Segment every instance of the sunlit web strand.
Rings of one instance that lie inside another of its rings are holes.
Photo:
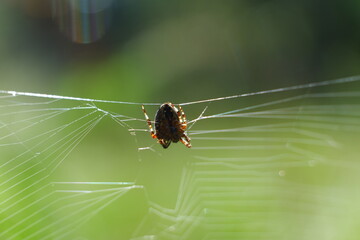
[[[360,81],[360,75],[356,75],[358,76],[354,76],[343,78],[331,80],[319,82],[310,83],[306,84],[293,86],[289,87],[279,88],[275,89],[256,92],[240,94],[241,95],[236,95],[224,97],[202,100],[184,103],[179,104],[182,105],[188,105],[200,103],[217,101],[243,97],[266,94],[271,93],[275,93],[279,92],[295,90],[323,86],[330,85],[334,84],[347,83],[358,81]]]
[[[10,91],[4,90],[0,90],[1,95],[2,94],[8,94],[14,96],[26,96],[44,98],[52,99],[65,100],[81,101],[90,102],[112,103],[119,104],[123,104],[142,105],[140,104],[147,105],[159,105],[162,103],[142,103],[130,102],[118,101],[104,100],[85,98],[73,97],[56,95],[48,94],[35,93],[25,92]]]
[[[224,97],[215,98],[183,103],[179,105],[188,105],[200,103],[217,101],[243,97],[273,93],[287,91],[316,87],[336,84],[347,83],[353,82],[360,81],[360,75],[355,75],[357,76],[353,76],[331,80],[326,81],[309,83],[305,84],[288,87],[274,89],[242,94]],[[162,103],[143,103],[120,101],[104,100],[98,99],[84,98],[64,96],[48,94],[35,93],[0,90],[0,94],[8,94],[14,96],[26,96],[43,98],[63,100],[83,101],[88,102],[94,102],[109,103],[120,104],[143,105],[159,105]]]

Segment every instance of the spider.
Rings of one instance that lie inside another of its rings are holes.
[[[142,104],[142,109],[144,113],[147,123],[149,127],[152,138],[157,138],[159,143],[163,146],[163,148],[167,149],[172,142],[176,143],[179,141],[183,143],[186,147],[191,148],[190,139],[185,133],[187,126],[187,122],[185,114],[183,110],[179,104],[179,111],[174,104],[168,102],[161,105],[157,112],[155,116],[155,133],[150,120],[143,105]]]

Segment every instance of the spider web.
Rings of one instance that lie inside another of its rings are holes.
[[[358,147],[360,126],[360,75],[346,78],[192,102],[181,103],[189,121],[188,134],[191,138],[193,147],[189,150],[180,144],[173,144],[166,151],[150,137],[141,109],[142,103],[112,101],[10,91],[0,91],[0,179],[0,239],[354,239],[358,234],[356,226],[360,219],[356,204],[360,198],[356,184],[360,168]],[[151,120],[160,103],[145,103]]]

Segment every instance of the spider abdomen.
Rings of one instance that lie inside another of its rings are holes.
[[[177,110],[173,108],[170,104],[166,103],[165,102],[159,109],[156,114],[155,119],[155,129],[157,138],[166,141],[178,142],[184,133],[180,126],[180,122],[177,114]]]
[[[182,142],[186,147],[191,148],[190,139],[185,133],[187,126],[187,122],[185,114],[180,105],[178,110],[173,103],[168,102],[161,105],[155,116],[155,132],[152,127],[151,121],[148,116],[143,104],[142,107],[152,138],[157,138],[159,143],[164,147],[162,148],[167,148],[173,142]]]

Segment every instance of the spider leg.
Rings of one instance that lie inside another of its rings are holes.
[[[142,105],[142,109],[144,113],[148,126],[150,130],[150,135],[151,133],[152,138],[157,138],[156,135],[153,130],[151,122],[148,116],[144,107],[144,105]]]
[[[171,105],[176,111],[180,124],[181,126],[183,124],[183,120],[181,116],[181,112],[178,110],[174,104],[171,104]]]
[[[184,137],[186,141],[190,144],[191,139],[184,133],[182,137],[183,139]]]
[[[192,147],[190,141],[192,140],[184,133],[180,139],[180,140],[186,147],[190,148]]]
[[[179,104],[179,111],[178,115],[182,114],[180,115],[182,116],[178,118],[182,119],[181,123],[181,127],[184,131],[187,127],[187,121],[186,116],[181,106]]]
[[[189,141],[187,141],[182,138],[180,138],[180,142],[183,143],[186,147],[191,148],[192,147]],[[186,135],[183,136],[187,139],[188,139]]]

